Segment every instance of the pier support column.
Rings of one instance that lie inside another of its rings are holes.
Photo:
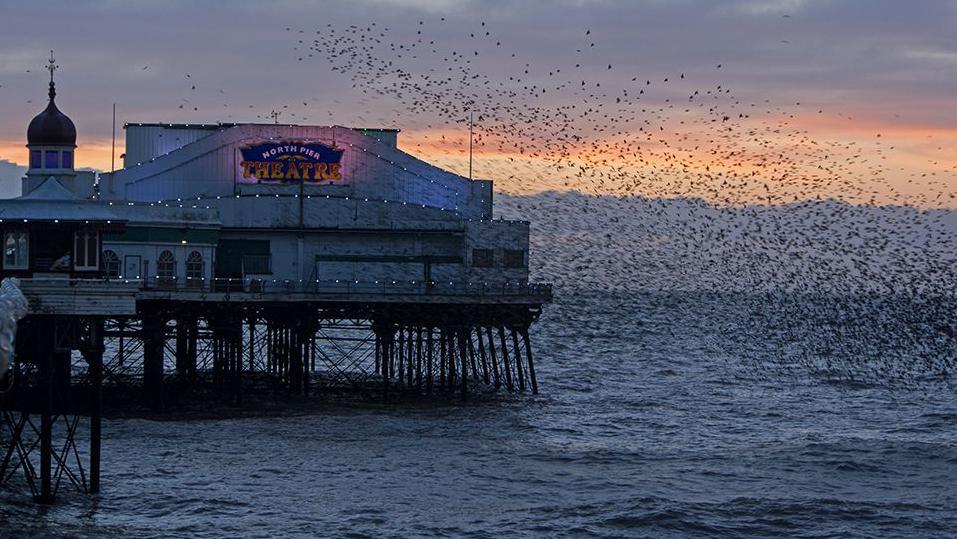
[[[394,351],[394,327],[391,322],[383,320],[375,320],[372,324],[372,329],[375,335],[376,343],[376,347],[378,354],[379,373],[383,384],[383,400],[387,401],[390,383],[390,379],[392,375],[392,363]]]
[[[517,332],[514,328],[510,328],[513,345],[513,352],[517,376],[518,376],[520,391],[524,393],[526,387],[524,369],[519,345]]]
[[[189,367],[188,364],[188,353],[189,335],[188,322],[182,318],[178,318],[176,322],[175,347],[175,360],[176,378],[180,384],[184,384],[188,382]]]
[[[498,361],[495,352],[494,339],[491,327],[485,327],[485,337],[487,338],[488,346],[488,356],[492,365],[495,388],[498,389],[501,387],[501,380],[500,378]],[[480,338],[480,344],[484,339],[485,338]]]
[[[289,387],[292,392],[298,394],[302,394],[303,368],[302,345],[302,330],[300,322],[296,322],[290,333],[290,350],[289,373]]]
[[[198,342],[199,327],[197,318],[192,318],[187,321],[186,331],[187,335],[186,357],[184,364],[187,370],[187,380],[190,385],[196,384],[197,378]]]
[[[164,351],[165,345],[165,333],[166,321],[157,317],[148,317],[143,319],[143,325],[142,329],[143,340],[144,395],[149,406],[155,410],[161,410],[163,406]]]
[[[256,321],[254,317],[249,317],[246,322],[248,330],[249,339],[248,360],[248,371],[251,375],[255,372],[256,366],[255,362],[256,356]]]
[[[466,341],[467,337],[467,330],[463,328],[460,328],[457,333],[458,341],[458,350],[461,362],[460,383],[461,397],[464,401],[467,397],[468,391],[468,357]]]
[[[416,330],[415,353],[416,363],[416,374],[415,381],[417,393],[421,394],[422,388],[423,366],[422,367],[423,355],[423,327],[417,327]]]
[[[504,326],[499,326],[498,329],[500,344],[500,349],[503,361],[503,369],[505,376],[506,384],[509,390],[513,390],[514,388],[512,375],[512,371],[510,363]]]
[[[520,331],[525,348],[527,365],[528,363],[529,376],[532,388],[532,394],[538,394],[538,388],[533,359],[531,346],[528,331],[528,327],[523,326]]]
[[[446,391],[446,377],[447,369],[446,371],[447,353],[447,334],[444,328],[437,328],[440,351],[439,358],[439,363],[438,367],[440,379],[440,387],[442,391]]]
[[[433,377],[434,347],[433,336],[434,328],[428,326],[426,335],[427,371],[426,383],[427,387],[426,391],[428,395],[432,395],[433,385]]]
[[[39,345],[35,349],[38,353],[36,360],[39,370],[41,406],[40,445],[40,485],[39,492],[35,497],[36,503],[49,504],[53,502],[52,464],[52,435],[54,399],[56,390],[53,354],[54,350],[52,346]]]
[[[90,420],[89,491],[92,495],[100,492],[101,460],[102,418],[102,389],[104,344],[103,340],[104,330],[104,320],[95,320],[90,323],[87,348],[82,352],[88,364],[88,374],[90,387],[90,404],[89,408]]]

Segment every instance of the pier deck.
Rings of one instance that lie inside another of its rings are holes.
[[[136,406],[158,412],[175,405],[178,399],[215,398],[237,407],[265,381],[296,395],[343,391],[385,401],[398,393],[422,398],[452,396],[463,399],[479,387],[521,393],[539,391],[528,330],[552,297],[551,285],[520,283],[360,283],[344,281],[217,280],[179,283],[174,280],[70,279],[41,277],[21,280],[20,286],[30,305],[30,314],[20,322],[10,390],[0,396],[0,442],[6,445],[0,458],[0,484],[9,481],[19,469],[37,500],[50,503],[63,481],[86,493],[99,490],[100,427],[104,394],[136,395]],[[90,418],[89,466],[80,458],[76,435],[81,416]]]

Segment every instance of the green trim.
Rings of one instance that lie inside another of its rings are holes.
[[[208,229],[178,228],[143,227],[128,227],[123,232],[106,233],[102,234],[102,241],[111,242],[144,243],[181,243],[184,239],[188,243],[216,245],[219,240],[219,231]]]
[[[260,256],[269,257],[271,253],[271,245],[269,240],[231,239],[221,239],[216,250],[216,277],[233,277],[242,276],[244,269],[243,259],[247,256]]]
[[[393,256],[383,255],[316,255],[316,262],[326,261],[327,262],[364,262],[387,263],[425,263],[430,262],[434,264],[463,264],[463,257],[449,256],[435,256],[397,255]]]

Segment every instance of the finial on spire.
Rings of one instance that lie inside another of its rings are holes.
[[[51,55],[48,64],[47,68],[50,72],[49,95],[50,100],[54,99],[56,94],[55,90],[54,75],[54,71],[60,67],[56,63],[54,56],[54,52],[55,51],[51,50]]]

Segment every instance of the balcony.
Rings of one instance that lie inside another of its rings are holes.
[[[301,280],[246,278],[186,279],[151,278],[140,281],[140,290],[148,292],[243,294],[270,296],[292,295],[323,296],[455,296],[488,298],[501,297],[526,297],[548,302],[552,300],[552,284],[507,281],[498,283],[482,282],[416,281],[382,280],[377,281],[337,280]]]
[[[134,312],[137,300],[227,301],[238,302],[246,301],[295,302],[326,301],[358,302],[489,303],[541,304],[552,301],[552,285],[511,281],[498,283],[482,282],[436,282],[387,280],[364,282],[352,280],[280,280],[247,278],[243,279],[197,279],[153,278],[144,280],[124,279],[85,279],[36,278],[21,280],[21,288],[30,302],[31,312],[114,315]]]

